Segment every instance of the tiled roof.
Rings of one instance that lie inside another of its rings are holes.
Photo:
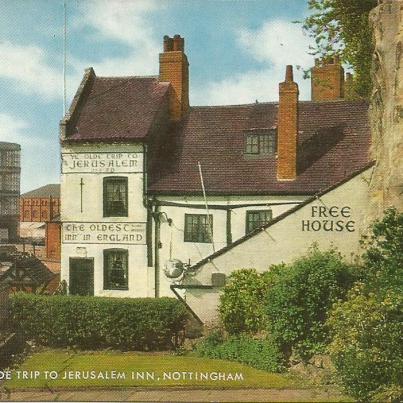
[[[150,194],[201,194],[201,187],[197,161],[201,163],[207,194],[314,194],[340,181],[369,162],[370,132],[367,113],[368,109],[367,103],[359,101],[304,102],[299,103],[298,165],[298,175],[295,181],[276,181],[276,156],[253,159],[244,155],[245,135],[248,130],[277,128],[278,103],[268,103],[234,106],[192,107],[188,115],[181,124],[167,136],[167,140],[150,163],[149,188]]]
[[[46,185],[38,188],[25,193],[21,195],[21,198],[46,198],[51,197],[56,198],[60,198],[60,184],[48,184]]]
[[[95,73],[80,96],[82,103],[74,111],[75,118],[67,132],[64,140],[73,141],[118,141],[144,139],[149,132],[156,114],[167,93],[169,83],[161,83],[154,77],[96,77]]]

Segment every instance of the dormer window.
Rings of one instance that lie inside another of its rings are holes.
[[[276,130],[271,130],[269,131],[248,133],[246,134],[245,149],[245,154],[253,156],[260,156],[275,155],[276,151]]]

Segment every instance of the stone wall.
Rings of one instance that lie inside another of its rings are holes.
[[[403,66],[402,59],[403,51],[402,47],[403,31],[403,0],[384,0],[370,12],[370,22],[373,27],[374,42],[375,48],[373,59],[372,77],[374,85],[371,101],[370,116],[373,133],[372,156],[377,161],[370,185],[370,196],[371,200],[368,217],[368,221],[381,217],[384,209],[390,206],[394,206],[401,210],[403,209],[403,93]]]

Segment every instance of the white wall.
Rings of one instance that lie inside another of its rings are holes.
[[[366,229],[366,216],[368,208],[368,190],[372,169],[369,169],[329,192],[293,212],[264,230],[222,253],[218,255],[199,267],[194,275],[185,279],[185,283],[211,285],[211,273],[218,271],[228,275],[234,270],[244,268],[254,268],[260,271],[266,271],[270,265],[283,262],[288,263],[305,254],[315,241],[322,250],[334,246],[350,261],[362,253],[359,242],[362,234]],[[188,299],[189,306],[199,313],[200,318],[204,321],[212,320],[217,306],[213,306],[218,297],[214,299],[211,295],[202,296],[202,291],[200,297]],[[310,225],[310,230],[306,230],[308,220]],[[193,295],[193,289],[186,292]],[[328,230],[333,224],[333,231]],[[327,230],[322,229],[325,223]],[[206,308],[200,310],[200,305]]]
[[[178,197],[158,196],[159,201],[180,203],[186,205],[200,205],[203,209],[190,207],[160,206],[160,212],[164,213],[160,236],[161,246],[159,250],[160,260],[160,295],[173,296],[170,287],[172,283],[163,273],[163,268],[167,260],[171,257],[193,265],[214,252],[212,243],[206,243],[184,242],[185,214],[206,214],[204,199],[198,196]],[[224,206],[234,206],[231,213],[231,222],[232,242],[245,235],[246,227],[246,211],[271,209],[274,218],[300,203],[308,197],[304,196],[235,196],[221,197],[208,197],[209,206],[217,205]],[[213,217],[213,235],[215,251],[220,250],[227,245],[227,211],[210,207],[209,212]],[[235,208],[235,205],[244,204],[258,204],[260,203],[292,203],[266,206],[255,206]],[[173,221],[171,227],[167,221],[167,217]]]
[[[143,297],[153,295],[153,279],[147,266],[147,248],[145,242],[145,230],[147,218],[147,212],[143,204],[143,149],[141,144],[87,144],[85,145],[64,145],[62,149],[61,201],[62,240],[61,277],[68,282],[69,278],[69,259],[73,257],[86,257],[94,259],[94,294],[99,295],[119,297]],[[122,248],[128,250],[129,262],[129,271],[128,276],[129,290],[103,290],[103,250],[110,248]],[[103,178],[109,176],[120,176],[128,178],[128,217],[103,217]],[[142,239],[137,241],[116,240],[117,228],[122,228],[126,222],[128,230],[119,234],[129,234],[133,237],[137,235]],[[111,234],[114,241],[110,242]],[[100,228],[95,231],[90,228]],[[108,236],[108,241],[102,238]]]

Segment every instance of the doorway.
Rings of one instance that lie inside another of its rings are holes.
[[[94,296],[94,258],[70,258],[69,273],[69,295]]]

